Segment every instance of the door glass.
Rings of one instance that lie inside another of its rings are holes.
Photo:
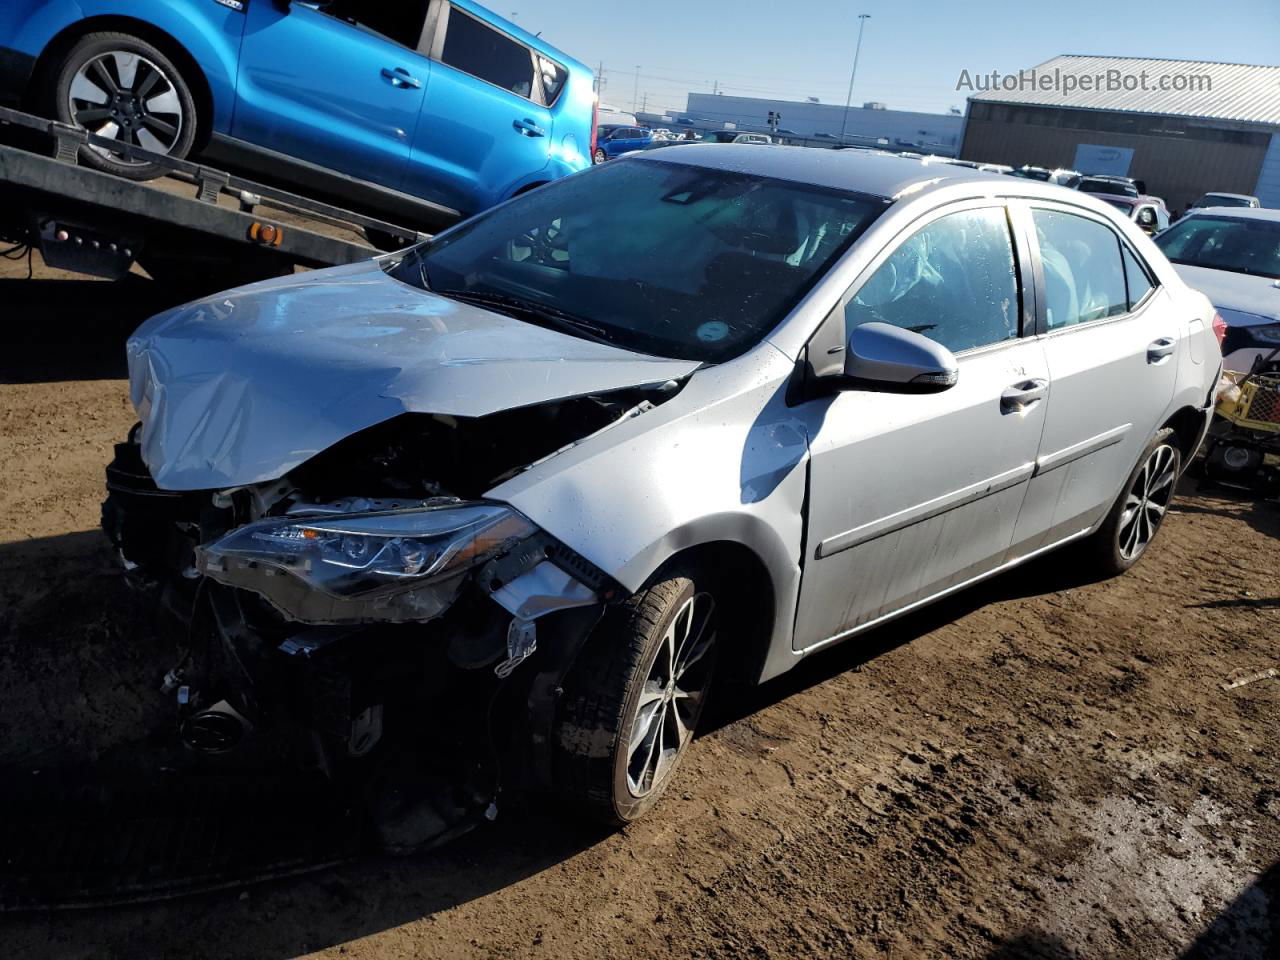
[[[542,80],[543,100],[544,105],[551,106],[556,102],[564,86],[568,76],[567,70],[553,61],[538,55],[537,61]]]
[[[846,331],[872,320],[919,332],[954,352],[1006,341],[1018,337],[1018,288],[1009,228],[1003,207],[958,212],[941,218],[905,240],[863,284],[846,306]]]
[[[454,6],[450,12],[442,57],[443,62],[467,73],[526,98],[531,97],[533,86],[533,62],[529,49],[460,10]]]
[[[1035,209],[1033,215],[1041,250],[1047,299],[1047,327],[1051,330],[1122,314],[1128,310],[1124,272],[1121,260],[1119,239],[1110,228],[1096,221],[1071,214]]]
[[[1144,299],[1153,286],[1152,282],[1133,254],[1128,248],[1124,246],[1123,253],[1124,267],[1128,290],[1128,302],[1131,309]]]
[[[424,23],[428,0],[336,0],[319,8],[332,17],[376,33],[411,49],[417,49]]]

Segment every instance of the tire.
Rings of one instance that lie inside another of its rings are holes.
[[[603,148],[597,148],[593,154],[593,164],[599,165],[607,161],[608,157],[607,154]]]
[[[1144,556],[1161,527],[1181,472],[1182,458],[1173,429],[1160,430],[1145,449],[1102,525],[1085,542],[1086,553],[1103,575],[1116,575],[1127,571]]]
[[[178,159],[185,158],[195,140],[198,120],[189,82],[167,56],[155,46],[135,36],[113,31],[88,34],[77,42],[54,68],[52,91],[54,117],[65,123]],[[101,147],[86,145],[79,153],[84,164],[133,180],[147,180],[166,174],[166,169],[158,164],[134,161]]]
[[[555,781],[561,797],[578,810],[606,824],[619,827],[635,820],[654,807],[669,785],[703,715],[715,665],[718,614],[712,594],[699,585],[702,580],[694,571],[674,569],[607,613],[567,678],[555,736]],[[670,669],[673,649],[676,669]]]

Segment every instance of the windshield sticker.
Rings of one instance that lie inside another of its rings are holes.
[[[696,334],[699,340],[705,342],[714,342],[722,340],[729,335],[729,327],[727,323],[720,321],[710,321],[700,325],[697,329]]]

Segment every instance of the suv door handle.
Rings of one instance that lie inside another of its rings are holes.
[[[1045,398],[1048,392],[1048,381],[1041,379],[1031,379],[1012,385],[1001,393],[1001,414],[1024,413]]]
[[[1169,337],[1162,337],[1149,344],[1147,350],[1147,363],[1152,364],[1158,364],[1172,355],[1176,347],[1176,340]]]
[[[394,86],[417,89],[421,87],[421,81],[409,73],[405,68],[399,67],[393,69],[384,67],[381,71],[381,75],[385,78],[391,81]]]
[[[531,137],[540,137],[545,135],[545,130],[530,119],[526,119],[513,121],[513,128],[522,134]]]

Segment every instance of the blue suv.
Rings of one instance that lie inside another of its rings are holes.
[[[545,182],[591,165],[596,97],[589,68],[469,0],[2,0],[0,4],[0,98],[108,137],[179,158],[194,153],[215,162],[435,229]],[[163,170],[99,147],[85,147],[84,162],[134,180],[155,177]]]

